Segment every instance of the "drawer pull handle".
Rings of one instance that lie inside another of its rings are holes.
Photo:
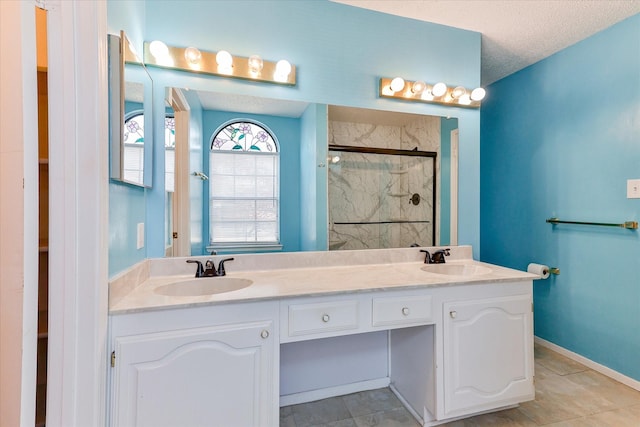
[[[267,330],[263,330],[260,335],[263,339],[265,339],[269,337],[269,331]]]
[[[322,317],[322,321],[326,323],[329,322],[330,318],[331,317],[327,314],[324,314]]]
[[[409,311],[410,312],[408,307],[403,307],[402,310],[402,314],[405,316],[409,315]]]
[[[455,311],[450,311],[450,317],[452,318],[456,318],[457,314],[457,312]]]

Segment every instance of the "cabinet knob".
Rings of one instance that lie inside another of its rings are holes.
[[[450,311],[450,317],[452,318],[456,318],[457,314],[457,312],[455,311]]]
[[[403,307],[402,310],[402,314],[406,316],[409,315],[409,311],[410,312],[408,307]]]
[[[263,330],[260,335],[263,339],[265,339],[269,337],[269,331],[267,330]]]
[[[322,321],[326,323],[329,322],[330,318],[331,317],[327,314],[324,314],[322,317]]]

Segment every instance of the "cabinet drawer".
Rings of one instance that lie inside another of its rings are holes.
[[[431,296],[410,296],[412,297],[373,298],[372,326],[384,326],[426,322],[432,320],[432,300]]]
[[[307,335],[311,334],[354,329],[358,328],[358,320],[359,316],[358,312],[359,306],[357,300],[346,300],[344,301],[333,301],[318,303],[306,304],[292,304],[288,306],[288,336],[294,336]]]

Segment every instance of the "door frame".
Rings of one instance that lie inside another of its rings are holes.
[[[172,207],[172,222],[174,236],[172,246],[172,256],[183,257],[191,256],[190,217],[190,184],[189,145],[190,107],[184,95],[180,89],[170,87],[168,91],[168,103],[174,109],[175,129],[174,192]]]
[[[49,269],[49,328],[47,382],[47,426],[106,425],[106,380],[109,367],[107,353],[108,291],[108,210],[109,176],[108,171],[109,121],[108,104],[107,4],[105,0],[89,1],[39,0],[48,12],[49,112],[49,145],[56,148],[49,151],[50,212]]]

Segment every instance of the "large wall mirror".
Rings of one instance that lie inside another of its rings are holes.
[[[132,48],[125,34],[121,32],[119,36],[109,34],[109,57],[110,105],[110,177],[118,181],[138,186],[151,187],[152,183],[152,158],[153,142],[152,115],[152,102],[153,82],[146,68]]]
[[[188,133],[181,136],[176,115],[175,158],[168,167],[189,180],[189,185],[177,186],[167,196],[168,202],[185,204],[182,212],[191,212],[177,219],[175,212],[181,212],[174,205],[165,210],[168,246],[173,235],[191,233],[191,255],[210,254],[212,248],[208,247],[211,200],[207,200],[213,172],[208,160],[214,131],[228,120],[244,118],[261,122],[274,132],[281,146],[280,171],[280,231],[283,252],[302,250],[299,243],[301,234],[305,233],[303,215],[305,198],[300,195],[307,192],[304,176],[312,169],[326,173],[317,175],[328,181],[328,203],[316,208],[328,210],[328,222],[323,232],[328,233],[328,250],[444,245],[457,245],[457,145],[458,119],[328,105],[319,108],[326,108],[325,120],[316,124],[321,128],[317,135],[328,135],[320,144],[325,144],[326,157],[308,159],[301,148],[307,141],[305,113],[313,104],[303,102],[260,98],[172,88],[167,93],[181,92],[189,105],[189,124],[181,127]],[[199,160],[190,150],[179,150],[181,145],[200,148],[203,157]],[[194,205],[195,195],[205,195]],[[178,198],[176,192],[191,192]],[[288,150],[293,152],[292,157],[286,157]]]

